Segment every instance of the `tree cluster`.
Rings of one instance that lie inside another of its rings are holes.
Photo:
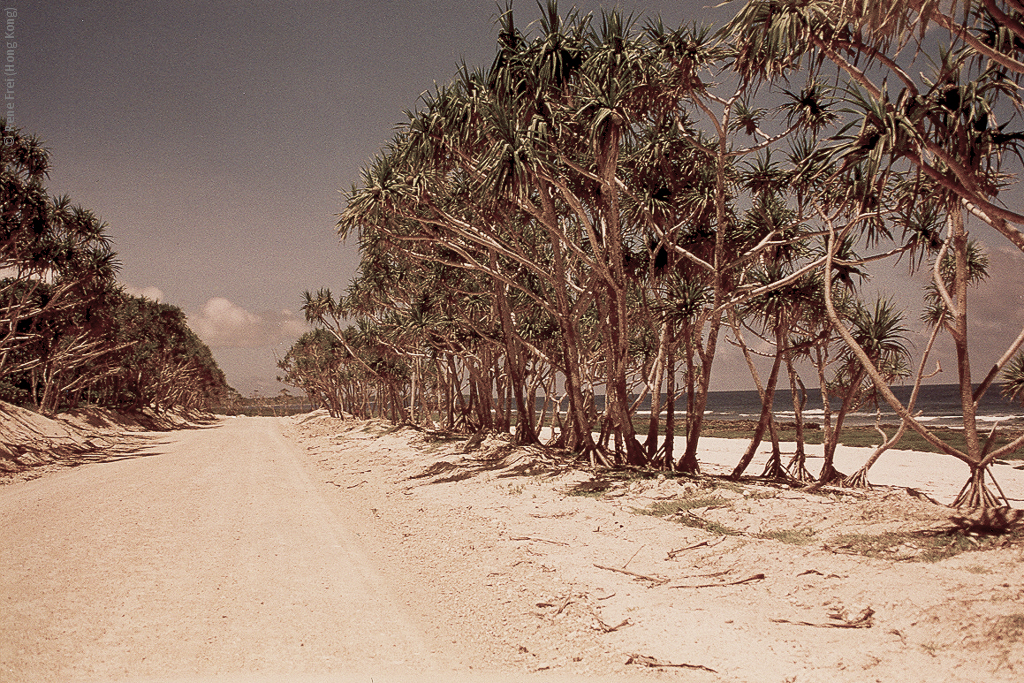
[[[765,406],[751,442],[733,474],[742,475],[763,438],[775,445],[766,475],[806,480],[801,427],[808,369],[823,393],[826,458],[818,481],[866,485],[866,470],[846,478],[831,463],[846,414],[864,403],[886,401],[903,421],[878,454],[910,428],[970,466],[972,474],[958,504],[996,504],[985,483],[987,465],[1023,440],[996,449],[977,432],[976,404],[1002,372],[1005,391],[1020,397],[1023,331],[978,386],[969,372],[967,289],[986,276],[987,261],[979,242],[968,238],[968,221],[987,226],[1023,250],[1022,218],[998,202],[1021,137],[1007,128],[1017,110],[1021,15],[1015,1],[960,2],[960,15],[942,15],[934,2],[874,3],[815,0],[750,0],[721,31],[694,25],[672,28],[612,11],[599,15],[562,14],[551,1],[528,32],[517,27],[511,7],[499,18],[496,56],[489,69],[462,67],[451,82],[428,93],[350,191],[337,227],[342,236],[358,238],[361,266],[344,296],[306,292],[304,313],[321,328],[303,337],[282,362],[289,381],[330,406],[333,413],[386,414],[397,420],[435,421],[447,428],[514,430],[518,443],[536,443],[541,426],[551,423],[557,443],[596,463],[699,471],[698,445],[715,355],[723,340],[742,348]],[[956,345],[968,448],[953,449],[915,417],[913,404],[936,336],[946,332]],[[911,368],[905,315],[886,299],[864,300],[861,283],[877,267],[891,267],[896,260],[932,274],[920,315],[932,334],[918,367]],[[798,428],[798,457],[782,463],[772,407],[779,382],[788,384]],[[949,39],[927,67],[924,26],[943,25]],[[907,377],[916,387],[907,405],[897,400],[889,385]],[[653,409],[645,425],[636,412],[647,396]],[[676,429],[685,436],[685,452],[673,452]],[[761,377],[757,355],[767,356],[768,376]],[[676,401],[686,406],[677,427]]]
[[[204,407],[219,402],[229,389],[209,350],[188,327],[184,314],[178,308],[126,294],[116,282],[118,266],[105,226],[91,211],[72,205],[68,197],[51,198],[45,186],[50,156],[38,140],[0,122],[3,144],[0,148],[0,399],[51,413],[88,403],[126,409],[185,407]]]

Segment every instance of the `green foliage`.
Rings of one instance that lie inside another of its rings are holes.
[[[1002,377],[1003,383],[1001,392],[1003,396],[1011,400],[1024,403],[1024,351],[1020,351],[1013,358],[1003,371]]]
[[[498,20],[496,53],[489,69],[462,66],[451,82],[431,89],[349,192],[336,229],[344,237],[358,240],[361,258],[357,277],[337,300],[327,289],[305,297],[307,319],[330,333],[345,353],[298,345],[284,369],[312,395],[329,383],[346,410],[440,424],[458,431],[510,430],[530,444],[557,400],[557,443],[600,465],[654,466],[698,473],[698,444],[715,356],[729,330],[753,369],[758,352],[773,360],[768,383],[757,377],[767,404],[755,438],[762,438],[776,388],[787,380],[798,404],[806,392],[801,374],[809,363],[825,395],[826,479],[838,477],[831,462],[846,416],[859,406],[889,401],[900,416],[912,414],[887,388],[912,373],[909,317],[884,298],[865,302],[860,287],[877,271],[905,258],[912,270],[937,260],[932,288],[925,294],[925,318],[950,335],[957,350],[960,382],[970,383],[964,286],[981,281],[989,264],[980,246],[966,242],[965,215],[984,222],[1024,249],[1023,217],[995,201],[1012,180],[1004,160],[1021,157],[1023,136],[1000,119],[1022,106],[1013,81],[1021,76],[1019,24],[974,1],[961,17],[945,16],[942,3],[748,0],[723,30],[684,25],[676,28],[613,11],[587,15],[546,2],[528,29],[518,28],[510,5]],[[953,37],[949,44],[900,54],[916,29],[936,24]],[[983,455],[965,390],[963,458],[976,465]],[[661,432],[674,430],[676,401],[686,404],[686,453],[678,458]],[[650,419],[636,421],[637,393],[657,397]],[[1024,372],[1012,364],[1004,374],[1008,396],[1021,397],[1010,376]],[[592,396],[606,394],[605,415],[597,415]],[[941,438],[907,416],[921,438]],[[534,400],[542,390],[549,400],[537,416]],[[669,410],[659,402],[664,390],[673,395]]]
[[[0,150],[0,378],[0,399],[52,413],[87,401],[115,407],[203,407],[221,400],[228,388],[208,349],[188,328],[183,313],[175,308],[125,295],[114,280],[119,266],[104,225],[92,212],[72,205],[66,197],[51,198],[43,184],[49,168],[49,155],[38,140],[0,122],[4,142]]]

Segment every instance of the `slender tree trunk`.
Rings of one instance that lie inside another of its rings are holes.
[[[851,379],[850,384],[843,396],[839,411],[836,415],[834,427],[827,436],[824,445],[824,459],[822,468],[818,478],[818,484],[827,485],[843,480],[846,476],[834,468],[834,458],[845,419],[854,402],[864,378],[864,371],[858,371]]]
[[[791,395],[794,408],[795,426],[795,452],[788,466],[789,476],[799,481],[809,481],[814,479],[806,469],[805,430],[804,409],[807,399],[806,391],[793,366],[791,357],[786,359]]]
[[[666,353],[667,353],[669,323],[665,321],[662,325],[662,329],[660,337],[658,354],[650,372],[649,384],[651,397],[651,407],[647,438],[645,444],[649,460],[654,461],[657,455],[661,406],[661,393]]]
[[[738,480],[752,460],[773,417],[772,409],[774,400],[774,396],[782,359],[782,353],[777,350],[767,383],[764,389],[762,397],[762,408],[758,423],[750,442],[740,460],[730,475],[731,479]]]
[[[666,358],[666,414],[665,425],[664,460],[666,468],[673,469],[675,465],[674,454],[674,449],[676,422],[675,408],[676,390],[676,347],[674,331],[670,326],[669,331],[669,340]]]
[[[580,348],[573,312],[569,301],[566,269],[561,241],[558,231],[558,221],[553,199],[547,187],[541,187],[539,195],[545,218],[543,222],[552,248],[552,264],[554,268],[552,286],[554,291],[562,346],[566,392],[570,401],[568,419],[570,432],[565,446],[571,449],[579,449],[586,457],[595,447],[590,431],[590,423],[585,420],[585,408],[582,393],[582,379],[579,366]]]
[[[789,477],[782,463],[777,421],[774,412],[774,398],[777,388],[779,371],[775,370],[768,393],[767,401],[769,413],[768,424],[772,447],[771,454],[763,472],[761,476],[772,479],[785,479]],[[781,313],[776,325],[776,363],[784,362],[788,346],[787,341],[788,318],[785,313]]]
[[[685,325],[683,329],[687,372],[687,403],[685,435],[686,443],[684,453],[676,464],[676,471],[692,474],[700,474],[700,469],[696,454],[706,401],[706,392],[702,403],[699,399],[699,393],[696,364],[694,363],[695,347],[701,342],[694,343],[694,329],[689,325]]]
[[[625,452],[625,461],[627,465],[638,466],[645,465],[647,461],[646,455],[637,438],[635,429],[630,414],[626,367],[628,352],[628,339],[624,328],[626,322],[622,318],[624,303],[618,300],[622,298],[622,292],[608,287],[612,305],[607,306],[608,323],[606,329],[609,338],[606,348],[609,353],[606,377],[608,391],[606,411],[611,421],[611,427],[616,439],[617,450],[621,447]]]
[[[494,284],[495,300],[502,328],[509,377],[518,415],[515,440],[517,444],[526,445],[539,443],[533,420],[533,407],[527,403],[524,393],[526,387],[525,354],[517,339],[512,318],[505,284],[495,279]],[[496,271],[498,267],[496,253],[491,249],[490,254],[491,269]]]

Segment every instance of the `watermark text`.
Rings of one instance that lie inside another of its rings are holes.
[[[3,35],[4,49],[2,62],[2,84],[4,92],[4,105],[0,113],[7,120],[8,129],[12,126],[16,119],[15,95],[16,91],[17,61],[17,50],[18,46],[16,31],[18,13],[16,7],[7,7],[4,11]],[[13,137],[4,137],[4,144],[13,144]]]

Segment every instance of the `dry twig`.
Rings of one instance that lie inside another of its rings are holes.
[[[709,539],[681,548],[669,551],[668,551],[666,559],[675,559],[676,556],[684,552],[701,547],[706,546],[710,548],[722,542],[727,537],[723,536],[713,543]]]
[[[669,579],[636,573],[628,570],[600,565],[595,563],[594,566],[598,568],[628,575],[638,579],[647,580],[659,585],[667,583]]]
[[[553,540],[546,539],[537,537],[522,536],[518,537],[510,537],[510,540],[517,541],[533,541],[544,542],[564,546],[569,546],[569,543]]]
[[[645,546],[646,548],[646,544],[643,544],[629,559],[625,564],[624,562],[623,568],[625,568],[636,556]]]
[[[693,585],[676,585],[668,586],[668,588],[701,588],[727,586],[738,585],[749,583],[756,581],[764,580],[767,576],[762,573],[758,573],[737,581],[716,583]]]
[[[821,623],[792,620],[777,618],[771,618],[770,621],[774,623],[784,623],[824,628],[871,628],[873,624],[873,618],[874,610],[870,607],[866,607],[857,612],[852,614],[843,609],[828,616],[837,621]]]
[[[590,610],[592,615],[598,623],[600,630],[606,633],[613,632],[627,625],[631,625],[628,618],[625,619],[618,624],[613,626],[605,622],[600,616],[594,608],[590,605]]]
[[[571,601],[571,593],[565,599],[559,608],[556,610],[555,615],[558,615],[562,613]]]
[[[718,673],[717,671],[706,666],[687,663],[669,663],[661,662],[653,657],[637,654],[633,654],[627,659],[626,664],[635,664],[650,667],[670,667],[683,668],[706,671],[714,673]]]

